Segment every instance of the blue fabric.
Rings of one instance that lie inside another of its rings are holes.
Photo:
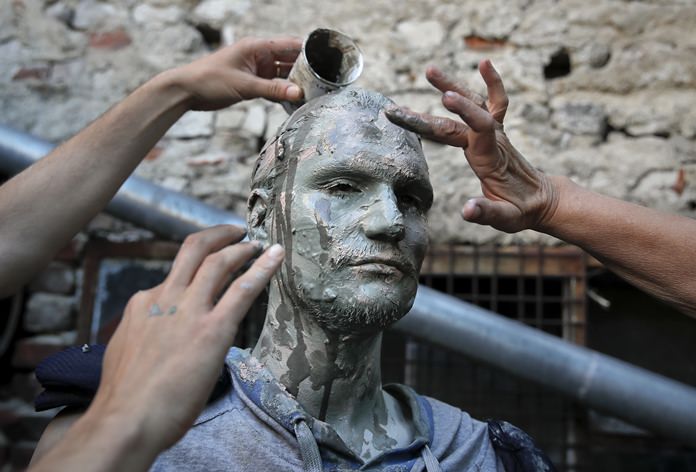
[[[495,420],[487,420],[488,425],[489,435],[496,451],[497,456],[501,459],[505,467],[506,472],[527,472],[531,471],[546,472],[555,472],[556,470],[548,457],[536,445],[531,437],[526,433],[508,422]]]
[[[82,346],[74,346],[52,355],[43,360],[37,367],[35,373],[37,379],[44,389],[35,399],[34,404],[36,412],[59,407],[87,408],[91,402],[97,390],[99,385],[106,346],[100,344]],[[231,384],[231,378],[224,367],[207,402],[213,401],[228,390]]]
[[[85,407],[89,405],[99,385],[105,346],[101,345],[92,345],[84,349],[78,346],[70,347],[47,358],[38,365],[35,372],[36,377],[45,390],[39,394],[35,400],[35,411],[41,411],[62,406],[68,406]]]
[[[292,396],[288,394],[267,369],[245,351],[234,349],[228,354],[227,365],[232,374],[233,388],[227,394],[206,408],[183,439],[173,447],[159,456],[152,468],[152,472],[183,470],[196,472],[277,470],[303,472],[305,467],[295,431],[290,428],[293,420],[306,420],[319,447],[324,471],[338,471],[425,472],[425,463],[421,457],[423,448],[428,445],[443,471],[475,470],[479,472],[504,472],[502,462],[496,457],[485,423],[474,420],[467,414],[458,409],[433,399],[417,395],[408,387],[393,385],[385,388],[398,402],[405,416],[412,418],[416,437],[407,447],[388,450],[377,457],[364,461],[349,450],[331,426],[308,415]]]
[[[486,423],[476,421],[460,410],[431,398],[420,396],[407,387],[399,385],[388,385],[384,387],[411,414],[416,432],[415,440],[405,448],[391,450],[365,463],[355,456],[330,426],[309,416],[262,365],[245,351],[233,348],[207,406],[185,437],[172,448],[161,455],[153,466],[152,471],[186,470],[191,471],[302,470],[302,463],[293,429],[294,423],[300,419],[307,421],[320,447],[324,470],[376,470],[394,472],[421,471],[425,468],[418,452],[427,444],[445,471],[467,470],[521,472],[554,472],[553,465],[527,434],[510,424],[502,421],[490,420]],[[45,390],[34,400],[37,411],[63,406],[88,407],[99,385],[105,345],[93,345],[86,349],[72,347],[46,358],[36,369],[37,378]]]

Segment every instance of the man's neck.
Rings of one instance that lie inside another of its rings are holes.
[[[409,435],[398,406],[391,397],[383,393],[381,381],[380,356],[382,334],[341,336],[323,329],[295,307],[289,307],[281,302],[276,284],[272,283],[266,320],[260,338],[253,351],[253,355],[262,362],[298,401],[310,415],[331,425],[351,449],[368,458],[381,450],[374,445],[371,438],[381,435],[387,436],[387,443],[408,443],[409,438],[396,436]],[[389,431],[398,424],[400,432]]]

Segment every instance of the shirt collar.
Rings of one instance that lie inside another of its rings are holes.
[[[414,440],[406,447],[386,451],[365,463],[349,449],[330,425],[312,417],[271,373],[268,369],[245,349],[233,348],[229,351],[226,362],[232,376],[234,387],[242,401],[250,402],[263,411],[284,428],[293,434],[295,422],[305,421],[312,431],[325,459],[348,461],[358,466],[382,462],[389,463],[396,462],[403,464],[404,460],[414,460],[418,457],[423,446],[431,444],[433,437],[433,418],[430,404],[409,387],[397,384],[385,385],[384,389],[398,401],[403,409],[406,417],[412,418],[415,435]]]

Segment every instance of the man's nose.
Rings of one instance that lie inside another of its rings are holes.
[[[371,239],[395,241],[399,241],[403,239],[405,234],[404,217],[398,207],[396,197],[391,190],[383,192],[379,199],[370,205],[362,221],[362,226],[365,233]]]

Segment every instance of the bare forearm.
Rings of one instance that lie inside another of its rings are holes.
[[[171,78],[169,72],[155,77],[71,139],[64,143],[43,159],[0,187],[0,296],[11,293],[43,266],[92,218],[105,206],[123,182],[166,131],[186,110],[186,94]]]
[[[129,470],[127,471],[146,471],[161,451],[159,445],[150,441],[143,435],[136,415],[115,415],[101,414],[94,411],[87,413],[71,426],[66,435],[37,462],[30,467],[30,472],[66,471],[100,472]]]
[[[642,289],[674,305],[692,316],[696,316],[696,221],[689,218],[668,214],[598,194],[582,188],[566,178],[554,176],[553,181],[560,194],[558,206],[554,214],[540,230],[544,232],[581,247],[605,264],[608,268]]]

